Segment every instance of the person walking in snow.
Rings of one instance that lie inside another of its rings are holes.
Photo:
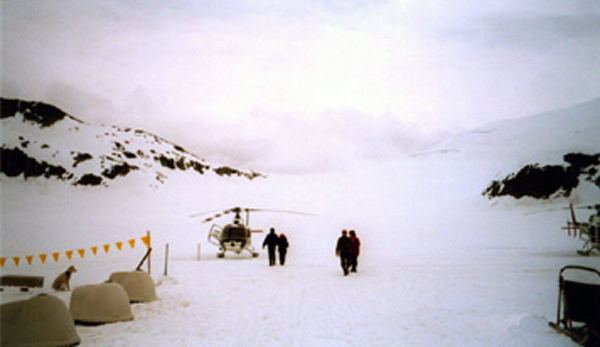
[[[346,230],[342,230],[342,236],[338,239],[336,247],[336,256],[340,257],[340,262],[345,277],[349,274],[350,258],[350,248],[351,246],[350,239]]]
[[[357,272],[357,260],[360,253],[360,241],[358,237],[357,238],[356,233],[353,229],[349,232],[350,244],[350,257],[349,261],[350,271],[353,272]]]
[[[272,266],[276,265],[275,258],[275,251],[278,244],[279,240],[278,236],[275,233],[275,229],[271,228],[269,233],[265,238],[263,244],[263,249],[268,246],[268,249],[269,265]]]
[[[278,248],[280,265],[283,266],[285,263],[286,255],[289,244],[286,236],[282,233],[279,237],[278,242]]]

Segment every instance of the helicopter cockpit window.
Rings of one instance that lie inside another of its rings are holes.
[[[222,237],[225,239],[241,240],[245,240],[247,237],[247,233],[245,228],[243,227],[239,227],[234,226],[226,228],[225,228],[222,233]]]

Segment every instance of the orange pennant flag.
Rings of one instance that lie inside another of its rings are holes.
[[[17,267],[19,266],[20,258],[21,257],[13,257],[13,260],[15,264]]]
[[[143,237],[141,237],[141,239],[148,249],[150,246],[150,237],[151,236],[147,235]]]
[[[78,249],[78,253],[82,259],[84,258],[85,250],[86,249]]]
[[[70,260],[72,258],[73,252],[71,249],[70,251],[66,251],[65,253],[68,259]]]
[[[110,246],[110,244],[105,244],[103,247],[106,253],[108,253]]]
[[[44,264],[46,260],[47,256],[47,254],[40,254],[39,257],[42,263]]]
[[[25,257],[27,258],[26,259],[29,265],[31,265],[33,260],[34,256],[30,255]]]
[[[7,258],[4,257],[0,258],[0,266],[3,268],[5,264],[6,260],[6,259]]]
[[[53,259],[54,257],[55,262],[59,262],[58,261],[60,254],[61,253],[56,252],[54,253],[52,253]]]
[[[91,249],[94,255],[97,255],[98,248],[97,246],[93,246],[92,248],[91,246]]]
[[[123,250],[122,249],[123,242],[116,242],[115,244],[119,251]]]
[[[128,241],[128,242],[130,245],[132,249],[136,246],[135,245],[136,240],[135,239],[131,239],[129,240]]]

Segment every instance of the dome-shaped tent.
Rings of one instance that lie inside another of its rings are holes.
[[[71,296],[70,309],[74,320],[79,323],[92,324],[100,324],[131,320],[134,318],[132,312],[128,297],[124,289],[120,285],[113,283],[100,283],[102,284],[80,286],[74,289]]]
[[[77,333],[75,327],[72,317],[65,303],[55,296],[42,294],[26,300],[8,303],[1,305],[1,325],[0,336],[1,346],[5,347],[18,346],[73,346],[80,343],[80,338]]]
[[[109,281],[120,284],[125,290],[129,298],[130,302],[135,303],[153,301],[157,299],[154,281],[149,274],[143,271],[135,270],[137,271],[125,272],[116,272],[111,275]]]

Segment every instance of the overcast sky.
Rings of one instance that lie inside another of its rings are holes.
[[[249,169],[276,170],[301,170],[308,162],[312,168],[326,168],[335,157],[383,160],[426,143],[441,132],[473,128],[495,120],[521,117],[565,107],[600,96],[600,0],[390,1],[286,1],[182,0],[156,1],[2,0],[2,96],[50,102],[86,122],[141,128],[169,139],[213,162],[223,162]]]

